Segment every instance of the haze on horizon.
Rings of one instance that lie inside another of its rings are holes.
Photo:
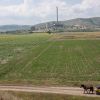
[[[33,25],[39,23],[50,21],[52,21],[56,20],[56,6],[60,7],[59,8],[59,19],[62,20],[66,20],[76,18],[80,18],[95,17],[99,17],[100,15],[100,0],[0,0],[0,25],[16,24],[23,25],[21,24],[29,25]]]

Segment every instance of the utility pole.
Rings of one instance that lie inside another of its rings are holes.
[[[58,7],[56,7],[57,17],[57,24],[59,20],[58,16],[60,15],[58,15],[59,11],[58,13]]]

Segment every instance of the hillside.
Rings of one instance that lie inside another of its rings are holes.
[[[0,28],[0,32],[15,31],[18,30],[30,30],[31,26],[29,25],[1,25]]]
[[[1,25],[0,28],[0,32],[17,33],[17,31],[25,32],[29,30],[33,31],[34,32],[48,32],[46,31],[50,30],[54,32],[57,32],[62,31],[60,32],[79,31],[100,31],[100,17],[95,17],[91,18],[80,18],[74,19],[63,21],[59,21],[58,23],[55,21],[43,23],[38,24],[33,26],[31,25]]]
[[[73,19],[65,21],[59,21],[58,23],[54,21],[45,23],[38,24],[33,26],[31,29],[33,31],[45,31],[49,30],[54,31],[100,31],[100,17],[94,17],[92,18],[81,18]]]

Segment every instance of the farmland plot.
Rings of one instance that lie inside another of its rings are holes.
[[[0,36],[0,82],[10,83],[14,84],[15,83],[28,83],[36,85],[59,85],[76,84],[87,81],[96,83],[100,82],[100,40],[94,39],[92,40],[88,39],[84,40],[66,39],[59,41],[54,41],[53,39],[57,40],[56,38],[60,37],[60,35],[56,35],[38,34],[34,34],[32,35],[26,35],[16,36],[10,35]]]

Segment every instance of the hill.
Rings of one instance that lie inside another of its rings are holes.
[[[0,32],[15,31],[19,30],[23,31],[21,30],[27,30],[25,31],[30,30],[31,26],[29,25],[1,25],[0,28]]]
[[[44,23],[39,24],[32,26],[31,30],[34,31],[38,31],[36,32],[42,31],[43,31],[43,32],[48,30],[55,31],[65,31],[63,32],[68,31],[100,31],[100,17],[95,17],[91,18],[81,18],[73,19],[65,21],[61,21],[57,22],[55,21]]]
[[[23,32],[21,33],[26,32],[29,30],[30,30],[34,32],[48,32],[46,31],[50,30],[54,32],[61,32],[59,31],[64,32],[68,32],[73,31],[71,32],[76,31],[100,31],[100,17],[95,17],[91,18],[78,18],[64,21],[60,21],[58,22],[54,21],[50,22],[42,23],[35,25],[31,26],[33,25],[2,25],[1,24],[0,29],[1,34],[3,32],[12,33],[16,33],[20,32],[18,33]]]

